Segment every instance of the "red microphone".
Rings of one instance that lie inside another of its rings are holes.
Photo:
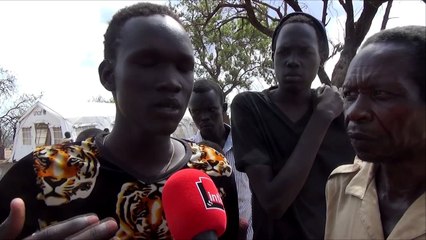
[[[216,238],[222,235],[226,229],[226,214],[221,197],[212,179],[207,174],[200,170],[192,169],[183,169],[173,174],[166,182],[164,186],[162,198],[163,206],[169,229],[174,239],[179,240],[186,240],[195,239],[201,236],[210,236],[213,231]]]

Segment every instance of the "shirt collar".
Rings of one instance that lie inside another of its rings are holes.
[[[360,169],[358,173],[354,176],[347,186],[345,190],[345,194],[350,194],[357,197],[361,199],[363,199],[367,190],[368,186],[370,183],[374,178],[375,168],[373,163],[367,162],[360,160],[357,155],[355,158],[354,164],[355,164],[359,165]]]
[[[233,144],[232,139],[231,128],[229,124],[224,123],[224,125],[225,129],[229,130],[229,133],[225,142],[223,149],[224,153],[226,153],[231,150],[232,150]],[[200,131],[198,130],[196,134],[190,139],[193,141],[197,143],[203,141],[205,141],[204,140],[201,135]]]
[[[231,150],[232,150],[233,145],[232,138],[231,128],[228,124],[224,123],[225,129],[229,130],[229,133],[224,145],[223,150],[226,153]]]

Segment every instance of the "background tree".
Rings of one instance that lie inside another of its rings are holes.
[[[233,17],[233,9],[223,8],[218,10],[214,16],[211,16],[210,21],[206,22],[208,16],[221,1],[193,0],[182,0],[178,4],[173,6],[181,16],[185,26],[191,36],[194,47],[196,59],[196,76],[200,78],[206,78],[211,79],[219,83],[223,90],[226,97],[234,88],[250,89],[252,82],[261,79],[269,83],[274,80],[273,72],[271,69],[272,64],[270,56],[270,39],[255,28],[245,18]],[[266,12],[266,6],[261,9]],[[261,21],[267,22],[265,18]]]
[[[290,0],[276,1],[246,0],[224,0],[218,2],[214,8],[207,14],[206,23],[215,22],[219,25],[239,19],[245,19],[260,32],[266,36],[272,37],[274,24],[280,20],[289,10],[288,6],[294,11],[303,11],[307,9],[307,1]],[[353,4],[353,0],[338,0],[340,5],[346,13],[345,32],[344,43],[332,43],[330,58],[340,52],[340,57],[335,66],[332,75],[331,82],[338,87],[342,85],[349,64],[369,30],[372,22],[380,6],[390,0],[363,0],[363,8],[357,20],[355,20]],[[323,3],[321,20],[325,26],[330,21],[329,10],[329,4],[332,0],[322,0]],[[329,78],[324,69],[320,68],[318,76],[322,82],[328,82]],[[234,14],[226,15],[228,17],[217,22],[216,15],[222,15],[223,9]],[[391,6],[391,2],[386,11],[390,12]],[[389,18],[389,14],[385,14],[385,18]],[[386,23],[387,19],[382,21]]]
[[[24,94],[19,96],[15,96],[16,90],[16,80],[15,76],[8,71],[0,67],[0,159],[5,159],[5,155],[4,151],[6,147],[12,144],[18,121],[23,114],[34,104],[36,100],[42,96],[37,96],[30,94]]]
[[[96,96],[94,96],[90,99],[87,101],[89,102],[107,103],[113,103],[115,102],[113,98],[114,97],[110,97],[109,99],[104,97],[100,95]]]

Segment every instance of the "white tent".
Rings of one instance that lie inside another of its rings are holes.
[[[115,113],[115,105],[112,103],[88,103],[83,109],[80,105],[68,106],[60,106],[54,109],[38,101],[22,116],[18,122],[15,136],[11,161],[17,161],[32,151],[38,146],[60,143],[64,138],[65,132],[69,132],[74,140],[80,132],[88,128],[96,128],[103,129],[107,128],[111,129],[113,128]]]
[[[38,146],[60,143],[64,138],[64,133],[68,131],[73,139],[82,131],[88,128],[95,128],[112,130],[115,118],[115,103],[85,103],[84,107],[79,104],[68,106],[59,105],[53,108],[39,101],[20,118],[18,123],[15,135],[12,157],[9,161],[17,161],[31,152]],[[179,124],[176,130],[171,136],[188,139],[193,136],[197,130],[187,109],[182,121]]]
[[[184,117],[183,117],[174,133],[172,135],[173,137],[185,139],[189,140],[190,138],[194,136],[198,129],[197,128],[194,123],[190,114],[188,110],[186,110]]]

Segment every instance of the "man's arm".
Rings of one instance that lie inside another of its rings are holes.
[[[314,111],[297,144],[286,163],[275,177],[273,174],[272,167],[261,162],[272,162],[268,157],[269,155],[265,148],[259,147],[259,143],[252,137],[245,136],[246,133],[253,131],[252,126],[246,123],[250,117],[251,111],[238,103],[232,105],[232,121],[233,137],[236,161],[244,161],[245,158],[253,158],[253,156],[258,156],[267,160],[260,161],[260,164],[247,165],[244,170],[248,175],[253,192],[264,209],[269,215],[275,218],[280,218],[292,203],[300,192],[306,181],[321,144],[326,134],[331,123],[343,110],[341,100],[338,92],[327,86],[322,93],[318,96],[319,102]],[[249,145],[253,140],[253,146]],[[238,149],[243,146],[244,149]]]

